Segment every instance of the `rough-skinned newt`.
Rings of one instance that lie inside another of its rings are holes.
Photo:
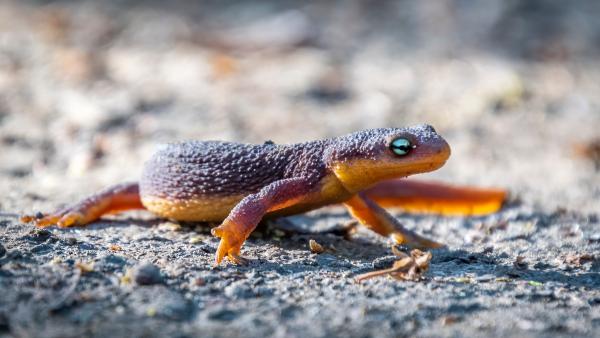
[[[433,211],[445,214],[484,214],[499,210],[505,198],[505,191],[450,186],[437,183],[396,180],[411,175],[439,169],[450,156],[450,146],[431,126],[422,125],[409,128],[387,128],[366,130],[339,137],[296,144],[280,145],[269,142],[259,145],[214,141],[192,141],[170,144],[163,147],[146,163],[139,183],[119,184],[94,194],[78,203],[41,217],[23,216],[22,221],[32,221],[38,226],[56,225],[63,227],[89,224],[106,214],[132,209],[146,209],[161,217],[184,221],[200,221],[221,222],[211,233],[220,238],[215,260],[218,265],[225,256],[235,263],[241,263],[240,250],[242,245],[263,217],[295,214],[332,204],[343,203],[354,217],[376,233],[392,238],[396,243],[419,247],[438,247],[442,245],[404,228],[397,219],[384,210],[382,206],[396,206],[418,211]]]

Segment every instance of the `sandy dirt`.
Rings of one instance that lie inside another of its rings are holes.
[[[510,1],[500,3],[428,2],[360,2],[296,4],[292,2],[237,3],[172,1],[55,2],[5,1],[0,4],[0,337],[165,337],[229,337],[242,336],[309,337],[595,337],[600,327],[600,158],[593,148],[600,126],[599,5],[594,1],[577,1],[572,4]],[[264,223],[242,247],[250,265],[211,267],[217,242],[204,224],[177,224],[141,211],[113,217],[80,229],[37,229],[17,221],[16,214],[51,210],[112,184],[138,179],[144,161],[161,143],[189,139],[288,143],[334,136],[366,128],[408,125],[429,122],[449,141],[454,154],[444,168],[423,177],[461,184],[502,187],[511,191],[511,202],[498,214],[473,218],[395,213],[406,226],[449,246],[433,251],[432,263],[420,282],[405,282],[383,277],[356,284],[356,275],[392,265],[390,242],[362,229],[351,236],[341,230],[351,219],[340,206]],[[308,243],[312,238],[327,249],[326,253],[312,254]]]

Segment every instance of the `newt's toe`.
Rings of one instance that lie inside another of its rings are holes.
[[[445,247],[445,244],[440,243],[427,238],[421,236],[411,232],[407,232],[399,233],[401,232],[391,233],[391,238],[396,244],[403,245],[413,248],[425,249],[429,248],[430,249],[440,248]]]
[[[240,235],[235,232],[235,226],[232,231],[232,226],[228,223],[224,223],[218,227],[212,229],[211,232],[214,236],[221,238],[215,257],[215,265],[219,265],[226,256],[233,263],[242,265],[246,263],[246,260],[240,256],[240,252],[244,239],[240,237]]]
[[[84,215],[82,213],[78,212],[68,212],[68,213],[61,217],[59,221],[56,224],[60,227],[68,227],[77,225],[84,219]]]
[[[228,249],[228,245],[226,243],[222,238],[215,254],[215,266],[219,265],[227,254]]]
[[[86,223],[86,217],[84,213],[74,208],[69,208],[53,212],[47,215],[41,215],[37,216],[25,215],[20,218],[20,221],[26,223],[32,223],[38,227],[48,227],[54,225],[61,227],[69,227],[73,226],[82,225]]]
[[[22,215],[19,217],[19,221],[23,223],[29,223],[35,220],[36,219],[35,216],[29,215]]]
[[[59,223],[57,222],[61,219],[62,215],[61,213],[56,213],[52,214],[40,217],[36,216],[28,215],[24,215],[20,217],[20,221],[26,223],[33,223],[35,226],[40,227],[47,227]]]

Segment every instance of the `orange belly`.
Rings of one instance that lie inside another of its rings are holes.
[[[186,199],[170,199],[151,196],[141,196],[142,203],[146,209],[162,217],[183,221],[194,221],[219,222],[225,219],[231,211],[246,195],[239,194],[237,195],[208,197],[204,196],[198,196],[198,198]],[[348,199],[352,196],[332,174],[322,179],[317,190],[303,197],[300,202],[289,207],[270,212],[265,216],[280,216],[291,215],[319,208],[323,206],[342,202]]]

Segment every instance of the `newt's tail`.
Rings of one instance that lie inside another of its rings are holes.
[[[40,216],[35,216],[25,215],[20,218],[20,222],[32,222],[37,226],[44,227],[56,224],[61,227],[80,226],[88,224],[100,218],[102,215],[115,213],[127,210],[138,209],[143,209],[144,207],[141,201],[139,191],[139,186],[137,182],[134,183],[125,183],[113,186],[105,189],[88,197],[77,203],[58,210],[49,214]]]
[[[500,189],[487,189],[450,185],[433,181],[409,180],[398,180],[386,181],[368,189],[363,193],[383,207],[399,207],[409,212],[431,212],[449,216],[480,216],[496,212],[501,209],[508,197],[507,191]]]

